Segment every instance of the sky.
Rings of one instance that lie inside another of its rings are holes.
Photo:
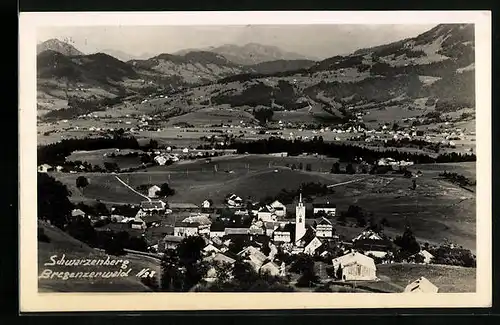
[[[133,56],[141,56],[145,53],[156,55],[162,53],[173,53],[182,49],[203,48],[228,44],[243,45],[249,43],[257,43],[277,46],[283,50],[321,59],[339,55],[349,54],[358,49],[388,43],[410,37],[414,37],[436,26],[426,24],[416,25],[356,25],[338,24],[336,25],[258,25],[236,26],[109,26],[72,26],[44,28],[37,29],[37,39],[38,43],[52,38],[67,41],[84,53],[89,54],[109,49],[122,51]]]

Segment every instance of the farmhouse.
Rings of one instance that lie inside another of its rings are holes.
[[[165,210],[166,206],[166,205],[163,201],[159,200],[153,200],[151,201],[145,201],[141,202],[141,210],[146,211],[144,212],[161,211]]]
[[[73,209],[71,213],[71,216],[74,217],[85,217],[86,214],[80,209]]]
[[[152,198],[156,198],[161,190],[161,188],[159,186],[155,185],[153,186],[151,186],[148,190],[148,197]]]
[[[366,252],[366,254],[371,254],[377,257],[385,257],[386,253],[391,250],[393,244],[389,239],[382,235],[377,233],[372,230],[365,230],[360,234],[352,240],[353,245],[352,246],[354,249]]]
[[[439,288],[433,284],[427,279],[424,277],[420,277],[420,278],[416,280],[408,285],[406,287],[404,291],[406,293],[438,293]]]
[[[240,252],[239,251],[238,256],[240,256],[244,258],[246,262],[248,262],[254,269],[257,273],[259,271],[261,267],[267,259],[267,256],[266,256],[256,248],[251,246],[248,246]]]
[[[197,205],[190,203],[169,203],[169,206],[171,210],[180,211],[199,211],[199,207]]]
[[[336,210],[336,205],[329,202],[325,202],[327,203],[321,203],[313,204],[313,214],[315,215],[321,211],[325,213],[326,215],[331,216],[335,216]]]
[[[226,202],[229,206],[234,207],[239,207],[242,205],[243,201],[240,197],[234,194],[232,194],[227,198]]]
[[[176,222],[174,226],[174,236],[185,237],[192,236],[196,236],[199,234],[199,230],[200,224],[196,222],[186,222],[180,221],[182,222]]]
[[[202,203],[202,208],[211,208],[213,204],[213,201],[210,199],[206,199],[208,200],[204,200]]]
[[[330,220],[327,219],[323,217],[317,222],[316,229],[316,236],[320,238],[333,238],[333,226]]]
[[[131,224],[131,228],[134,229],[142,230],[146,229],[146,225],[145,221],[138,217],[137,217],[129,224]]]
[[[270,204],[270,206],[273,210],[274,208],[274,214],[278,217],[285,217],[286,215],[286,206],[277,200],[274,201],[274,202]]]
[[[425,264],[429,264],[432,260],[434,257],[431,253],[426,250],[423,250],[418,253],[418,254],[423,257],[423,263]]]
[[[342,280],[350,281],[351,280],[376,280],[376,267],[373,259],[371,258],[356,252],[352,252],[343,256],[336,258],[332,261],[334,269],[336,273],[340,270]]]
[[[295,234],[295,228],[294,224],[290,223],[289,223],[285,225],[280,225],[273,233],[273,241],[276,243],[290,243],[294,240]]]
[[[154,160],[157,164],[161,166],[165,165],[168,160],[165,156],[161,155],[159,155],[155,157]]]
[[[273,208],[272,207],[268,205],[265,205],[260,207],[257,213],[257,216],[258,220],[267,221],[276,221],[277,219],[275,214],[273,213],[275,212]]]
[[[38,166],[38,172],[42,173],[46,173],[52,170],[53,169],[51,165],[45,164],[41,164],[43,165]]]
[[[272,261],[268,262],[263,265],[262,266],[259,271],[262,274],[268,273],[269,275],[274,276],[282,276],[284,272],[281,267],[277,265],[273,262]],[[284,266],[283,264],[283,268],[284,270]]]

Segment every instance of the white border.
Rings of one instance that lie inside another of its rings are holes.
[[[487,11],[452,11],[344,12],[161,12],[65,13],[20,13],[20,107],[19,111],[20,137],[20,306],[21,312],[38,311],[123,311],[146,310],[212,310],[235,309],[247,310],[266,309],[341,308],[359,308],[488,307],[492,304],[491,204],[491,13]],[[108,294],[101,293],[75,294],[70,293],[56,294],[38,293],[37,271],[36,175],[36,29],[44,26],[137,25],[185,25],[310,24],[430,24],[434,23],[475,23],[476,44],[476,100],[477,114],[476,118],[477,146],[477,277],[476,293],[426,295],[343,293],[130,293]]]

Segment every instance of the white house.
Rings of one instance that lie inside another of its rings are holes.
[[[166,205],[163,201],[159,200],[154,200],[150,201],[145,201],[141,202],[141,209],[146,212],[159,211],[165,210]]]
[[[268,221],[275,221],[277,220],[274,210],[271,206],[267,205],[260,207],[257,213],[257,216],[258,220],[261,220],[265,222]]]
[[[342,280],[350,281],[351,280],[376,280],[376,266],[373,259],[357,252],[352,252],[338,258],[334,258],[332,262],[336,273],[340,267],[342,275]]]
[[[175,223],[174,230],[174,236],[182,237],[195,236],[199,234],[199,228],[200,224],[196,222],[184,222],[183,221]]]
[[[330,220],[326,219],[327,218],[322,217],[320,221],[317,223],[316,228],[316,236],[322,238],[332,238],[333,236],[333,226]]]
[[[162,166],[165,165],[168,160],[165,156],[161,155],[159,155],[155,157],[154,160],[157,164]]]
[[[43,164],[39,166],[38,167],[38,172],[45,173],[46,173],[51,170],[52,170],[52,166],[47,164]]]
[[[277,265],[273,262],[270,262],[263,264],[259,271],[262,274],[267,273],[271,275],[272,276],[280,276],[281,272],[280,266]]]
[[[85,217],[85,213],[80,209],[73,209],[71,213],[71,216],[74,217]]]
[[[227,204],[230,206],[235,207],[239,207],[242,205],[243,201],[240,197],[234,194],[231,194],[227,199]]]
[[[327,215],[331,216],[335,216],[336,210],[336,205],[329,202],[325,202],[327,203],[321,203],[313,204],[313,214],[315,215],[321,211],[322,211]]]
[[[426,250],[423,250],[419,252],[419,255],[423,257],[424,261],[422,262],[425,264],[429,264],[434,257],[431,253]]]
[[[202,204],[202,208],[210,208],[212,205],[212,201],[213,200],[207,199],[203,201]]]
[[[404,291],[406,293],[438,293],[439,288],[433,284],[427,279],[424,277],[420,277],[420,278],[416,280],[408,285],[406,287]]]
[[[276,243],[291,243],[293,239],[292,237],[294,230],[294,225],[291,223],[289,223],[285,225],[281,225],[273,231],[273,241]]]
[[[146,229],[146,224],[144,220],[138,217],[136,217],[131,223],[131,228],[134,229],[138,229],[142,230]]]
[[[152,198],[156,198],[158,196],[158,192],[162,191],[161,190],[160,186],[154,185],[148,189],[148,197]]]
[[[286,215],[286,206],[277,200],[270,204],[270,207],[274,209],[274,212],[277,217],[285,217]]]
[[[321,240],[317,237],[315,236],[307,243],[305,243],[304,249],[304,253],[310,255],[314,255],[316,251],[322,244]]]

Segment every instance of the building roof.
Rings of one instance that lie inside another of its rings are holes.
[[[161,188],[159,186],[155,185],[154,185],[150,187],[149,190],[153,189],[157,190],[161,190]]]
[[[356,241],[364,239],[377,240],[382,240],[384,237],[380,234],[379,234],[372,230],[364,230],[364,231],[359,234],[359,235],[352,239],[353,242]]]
[[[175,227],[182,227],[193,228],[197,228],[201,225],[197,222],[190,222],[178,221],[175,223]]]
[[[226,235],[243,234],[248,234],[250,230],[248,229],[250,228],[242,228],[244,227],[238,228],[232,228],[226,227],[225,229],[225,233]]]
[[[274,211],[274,209],[268,205],[264,205],[266,206],[261,206],[258,211],[260,214],[260,212],[267,213],[273,213]]]
[[[219,222],[215,222],[210,225],[210,231],[215,232],[224,232],[225,230],[225,226],[224,224]]]
[[[332,222],[326,218],[324,217],[323,217],[318,220],[316,220],[318,226],[319,225],[332,225]]]
[[[352,252],[343,256],[336,258],[332,261],[334,266],[341,265],[344,267],[353,264],[359,264],[367,267],[372,269],[376,269],[376,267],[373,259],[357,252]]]
[[[175,242],[180,243],[182,241],[183,237],[179,236],[170,235],[166,235],[163,240],[165,242]]]
[[[438,287],[433,284],[427,279],[424,277],[420,277],[420,278],[411,283],[405,288],[404,292],[409,293],[437,293],[439,289]]]
[[[184,219],[183,218],[182,222],[192,223],[195,222],[201,225],[206,225],[211,224],[211,219],[205,216],[201,216],[197,215],[199,216],[191,216]]]
[[[172,209],[195,209],[199,208],[196,204],[190,203],[170,203],[169,206]]]
[[[148,210],[151,209],[160,209],[160,210],[165,208],[165,204],[164,202],[159,200],[154,200],[156,201],[145,201],[141,202],[141,208],[144,209]]]
[[[78,216],[85,216],[85,213],[80,209],[73,209],[71,213],[71,214],[73,217]]]
[[[269,205],[274,208],[275,208],[275,209],[279,207],[280,209],[281,207],[281,209],[285,207],[285,205],[279,201],[277,200],[276,200]]]
[[[278,272],[280,271],[280,267],[275,263],[271,261],[268,262],[262,265],[261,270],[261,272],[264,268],[264,270],[268,270],[273,269]]]

